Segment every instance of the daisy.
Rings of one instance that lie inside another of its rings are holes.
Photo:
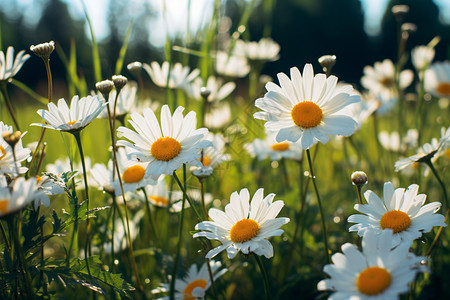
[[[175,284],[175,293],[174,298],[178,300],[189,300],[204,299],[205,293],[211,285],[211,280],[207,266],[205,262],[198,271],[198,269],[196,264],[191,265],[186,275],[183,279],[176,279]],[[208,263],[210,264],[211,272],[213,275],[214,282],[228,270],[225,268],[219,271],[221,267],[221,263],[212,260]],[[162,283],[160,287],[152,291],[152,293],[156,293],[169,292],[170,284]],[[160,299],[169,299],[168,295],[167,297],[157,298]]]
[[[411,52],[411,56],[412,62],[414,66],[418,72],[421,72],[429,66],[429,65],[433,60],[435,55],[435,51],[433,47],[426,46],[422,45],[418,46],[416,46]]]
[[[354,208],[363,214],[356,214],[352,215],[348,218],[348,222],[357,224],[351,226],[348,231],[357,231],[359,236],[363,236],[366,231],[373,230],[378,236],[385,229],[392,229],[394,233],[393,242],[393,248],[402,242],[411,245],[414,240],[422,236],[422,234],[430,231],[433,226],[446,226],[443,215],[435,214],[442,205],[440,202],[434,202],[424,205],[426,198],[425,194],[418,194],[419,185],[413,184],[406,189],[402,188],[395,189],[391,182],[385,182],[383,190],[383,201],[373,191],[369,190],[363,194],[369,204],[363,205],[359,204],[355,204]]]
[[[72,98],[70,108],[70,110],[66,102],[62,97],[58,102],[58,106],[51,102],[48,105],[48,110],[41,109],[36,112],[49,124],[34,123],[30,125],[33,125],[62,131],[71,132],[79,131],[88,125],[99,115],[106,105],[106,104],[96,96],[88,96],[80,99],[77,95]]]
[[[191,72],[189,66],[184,66],[180,63],[176,63],[171,67],[168,61],[163,62],[161,66],[155,61],[154,61],[149,65],[145,63],[142,66],[152,80],[154,84],[160,87],[165,88],[183,88],[194,80],[200,73],[199,69],[195,69]]]
[[[130,195],[132,199],[138,200],[142,202],[149,201],[153,205],[157,207],[164,208],[169,207],[170,203],[169,199],[173,200],[174,198],[179,199],[182,197],[182,193],[180,191],[178,194],[170,191],[166,182],[164,174],[157,179],[156,184],[144,186],[143,188],[147,197],[142,192],[134,193]]]
[[[424,85],[425,91],[431,94],[436,97],[450,97],[450,61],[445,61],[443,62],[437,62],[432,64],[425,72]]]
[[[392,61],[386,58],[383,62],[375,62],[374,66],[368,66],[364,67],[364,75],[361,79],[361,83],[363,87],[372,92],[376,95],[382,95],[384,99],[389,98],[394,94],[395,96],[395,67]],[[412,82],[414,78],[414,73],[410,70],[404,70],[400,72],[399,79],[399,85],[402,90],[409,86]]]
[[[231,122],[231,110],[229,104],[225,103],[217,107],[211,107],[211,109],[206,113],[205,118],[205,125],[207,128],[214,129],[221,129]]]
[[[314,74],[312,64],[306,64],[303,70],[303,77],[297,67],[291,68],[291,79],[283,73],[278,73],[279,86],[272,82],[266,84],[267,93],[263,97],[256,100],[255,106],[264,111],[253,114],[256,119],[266,120],[265,126],[268,130],[277,132],[276,141],[281,142],[287,140],[293,142],[299,141],[303,149],[307,149],[317,142],[326,143],[330,140],[328,135],[341,135],[348,136],[355,132],[357,125],[356,121],[349,115],[343,112],[344,108],[350,104],[360,102],[360,96],[349,94],[353,89],[349,84],[336,89],[337,77],[331,75],[327,78],[325,74]]]
[[[229,96],[234,90],[237,85],[233,82],[228,82],[224,84],[222,79],[213,76],[209,76],[207,80],[205,85],[203,79],[199,77],[186,87],[186,92],[193,98],[198,100],[202,99],[201,93],[203,87],[210,92],[207,98],[207,102],[217,102],[222,100]]]
[[[437,138],[432,138],[431,143],[426,143],[420,148],[418,153],[409,157],[400,160],[395,163],[395,172],[399,171],[411,165],[422,162],[426,162],[433,159],[437,152],[445,151],[449,147],[450,139],[450,126],[446,129],[441,127],[441,137],[438,142]]]
[[[184,108],[180,106],[175,111],[171,117],[168,105],[163,105],[161,112],[161,127],[159,124],[153,111],[149,109],[144,109],[143,115],[136,113],[132,113],[130,123],[136,131],[124,127],[120,127],[116,130],[124,135],[122,136],[132,141],[119,140],[116,145],[130,147],[134,152],[129,153],[129,156],[136,158],[139,162],[148,163],[145,175],[149,175],[156,181],[161,174],[171,175],[184,164],[190,164],[201,167],[201,162],[197,160],[201,157],[201,150],[211,143],[202,139],[209,131],[205,128],[196,129],[196,113],[192,110],[184,118],[182,113]]]
[[[258,189],[254,195],[250,204],[249,203],[250,196],[248,191],[245,187],[239,193],[236,191],[231,194],[230,202],[225,208],[225,212],[212,208],[208,211],[209,217],[214,221],[206,221],[196,224],[195,229],[201,231],[194,234],[193,237],[203,237],[218,240],[223,244],[211,250],[206,254],[206,258],[212,258],[222,251],[226,249],[229,258],[234,258],[239,251],[245,254],[252,252],[258,255],[263,255],[267,258],[273,257],[273,245],[266,239],[273,236],[280,236],[284,231],[278,228],[290,221],[289,218],[275,218],[285,204],[281,199],[272,203],[275,194],[271,193],[265,197],[263,195],[263,188]]]
[[[26,61],[30,58],[30,54],[25,54],[25,50],[21,50],[14,59],[14,48],[11,46],[7,48],[6,57],[3,51],[0,51],[0,81],[5,81],[5,82],[11,78],[16,75]]]
[[[34,177],[27,179],[21,177],[17,177],[13,182],[8,185],[5,176],[0,176],[0,217],[16,212],[35,200],[46,196],[44,191],[38,189],[37,181],[38,180]]]
[[[263,38],[257,42],[255,41],[249,42],[251,41],[246,41],[239,39],[236,42],[233,52],[237,55],[242,55],[246,56],[249,60],[254,61],[276,61],[279,57],[280,45],[269,38]]]
[[[191,170],[196,177],[199,173],[205,172],[205,169],[212,172],[218,165],[226,161],[231,160],[231,156],[224,153],[225,149],[226,142],[222,134],[215,134],[209,133],[205,136],[205,140],[210,141],[211,146],[204,148],[200,159],[202,165],[200,168],[194,167]]]
[[[35,211],[41,204],[47,207],[50,205],[50,200],[49,196],[54,195],[59,195],[64,194],[65,190],[64,191],[65,184],[62,179],[57,176],[52,174],[45,173],[41,175],[43,176],[36,175],[37,184],[37,188],[43,191],[44,195],[36,199],[34,203]]]
[[[362,253],[355,246],[349,243],[344,244],[341,248],[343,253],[337,253],[332,256],[333,264],[328,264],[323,269],[331,278],[325,279],[319,282],[317,286],[319,291],[331,290],[333,293],[328,299],[356,299],[360,300],[383,299],[398,299],[398,296],[409,291],[409,284],[414,281],[416,274],[422,270],[427,270],[419,264],[425,258],[416,256],[409,251],[409,246],[405,244],[401,245],[391,250],[392,241],[395,237],[391,230],[384,230],[378,239],[374,231],[368,231],[364,234],[362,242]]]
[[[52,164],[46,165],[46,171],[53,174],[57,175],[59,178],[64,173],[73,171],[77,172],[75,176],[77,185],[84,190],[84,181],[82,180],[83,174],[83,170],[81,162],[75,163],[71,162],[67,156],[66,159],[58,159]],[[91,160],[89,157],[85,157],[85,161],[86,169],[89,170],[91,169]],[[90,179],[87,181],[91,181]]]
[[[293,143],[288,141],[278,142],[276,140],[276,133],[267,132],[267,136],[265,139],[261,139],[257,138],[252,143],[244,145],[244,147],[249,153],[252,157],[256,157],[260,160],[264,160],[269,157],[273,161],[278,161],[283,158],[296,160],[298,161],[302,159],[302,155],[303,149],[299,143]]]
[[[176,192],[172,192],[172,197],[173,203],[171,207],[171,212],[181,212],[182,208],[182,201],[183,193],[180,191],[174,191]],[[201,191],[198,189],[196,189],[192,188],[194,189],[189,189],[187,192],[188,197],[195,203],[196,203],[201,206]],[[214,198],[211,193],[205,193],[204,196],[205,207],[206,207],[211,203],[213,202]],[[189,201],[185,201],[185,209],[190,207]]]
[[[390,151],[397,152],[401,151],[403,152],[411,148],[417,147],[418,137],[418,133],[417,129],[409,129],[401,141],[398,131],[394,131],[390,133],[386,131],[381,131],[378,136],[380,143],[385,149]]]
[[[106,192],[110,194],[115,194],[114,180],[113,175],[113,168],[114,168],[112,160],[109,161],[107,166],[103,164],[97,163],[91,168],[89,169],[91,174],[92,182],[90,185]]]
[[[10,133],[14,132],[12,126],[9,126],[0,121],[0,174],[8,174],[11,176],[17,176],[17,169],[20,175],[24,173],[29,169],[21,166],[21,162],[29,158],[31,153],[31,150],[27,148],[23,148],[22,143],[22,139],[19,140],[14,147],[15,159],[13,153],[11,146],[2,138],[3,134]]]
[[[128,82],[128,84],[123,87],[119,94],[118,101],[116,107],[116,117],[119,118],[131,112],[132,109],[135,105],[136,100],[137,86],[136,82]],[[114,112],[114,107],[117,93],[114,89],[109,95],[109,99],[108,103],[111,114],[111,116]],[[98,116],[98,118],[108,118],[107,109],[103,109]]]
[[[244,56],[238,56],[234,55],[230,56],[225,52],[219,51],[216,55],[216,63],[215,65],[217,73],[223,76],[241,78],[245,77],[250,71],[250,67],[247,60]]]

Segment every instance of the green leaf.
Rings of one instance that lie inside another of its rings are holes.
[[[134,23],[130,22],[128,27],[127,32],[125,36],[123,44],[120,50],[118,59],[116,63],[115,69],[115,73],[116,75],[121,74],[123,66],[124,59],[126,54],[129,42],[130,37],[132,32],[133,24]]]
[[[84,1],[81,1],[86,19],[88,23],[92,40],[92,48],[93,64],[95,81],[99,83],[102,79],[100,58],[98,45],[96,40],[91,21],[87,13],[87,10]]]

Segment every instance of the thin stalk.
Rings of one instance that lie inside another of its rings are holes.
[[[441,226],[438,231],[438,232],[435,237],[432,243],[426,253],[425,256],[430,256],[432,251],[439,239],[442,233],[444,226]],[[446,224],[449,216],[450,209],[447,209],[447,211],[444,221]]]
[[[431,163],[431,159],[427,159],[425,162],[430,168],[433,174],[441,186],[444,197],[444,200],[447,206],[447,210],[448,209],[450,208],[448,200],[448,196],[445,184],[444,183],[437,172],[432,162]]]
[[[214,299],[218,299],[217,293],[214,281],[214,279],[210,264],[210,260],[209,258],[205,258],[208,271],[210,279],[212,289],[214,297]]]
[[[16,121],[14,110],[10,101],[7,91],[6,84],[8,82],[1,82],[0,85],[0,89],[6,104],[11,117],[15,126],[18,131],[21,131],[18,124],[17,119]]]
[[[185,205],[187,197],[186,196],[185,189],[183,189],[182,207],[181,210],[179,221],[178,239],[175,258],[172,273],[172,278],[171,278],[169,294],[170,300],[174,300],[175,292],[175,284],[178,266],[178,261],[179,263],[181,249],[182,235],[183,227],[184,215]],[[183,164],[183,168],[184,174],[185,176],[185,167],[186,169],[185,164]],[[180,183],[179,184],[181,188],[181,184],[179,181],[178,177],[176,177],[177,183]],[[175,171],[173,172],[174,176],[176,176]]]
[[[322,206],[321,202],[320,197],[315,179],[314,172],[313,174],[313,169],[310,152],[309,149],[306,149],[307,156],[310,169],[311,177],[316,195],[320,212],[322,228],[323,237],[324,241],[324,245],[328,264],[330,264],[331,263],[329,254],[328,249],[327,234],[325,220]]]
[[[173,178],[174,177],[178,185],[182,191],[183,195],[183,197],[185,197],[189,204],[193,209],[198,219],[198,220],[202,221],[203,219],[194,205],[194,203],[189,197],[187,194],[185,189],[181,183],[174,170],[173,174]]]
[[[150,207],[149,202],[148,196],[146,191],[145,188],[141,188],[141,189],[143,193],[144,194],[146,207],[149,220],[149,221],[153,235],[156,244],[158,244],[159,239],[157,235],[156,227],[152,215]]]
[[[209,216],[206,208],[205,199],[205,193],[204,184],[205,178],[199,178],[200,187],[201,193],[201,202],[203,210],[205,215],[205,219],[208,220]]]
[[[361,191],[362,185],[358,185],[360,184],[356,185],[358,198],[359,204],[363,205],[361,204],[363,204],[362,200]]]
[[[259,256],[253,252],[253,254],[258,265],[263,278],[264,286],[265,296],[267,300],[271,299],[270,296],[269,287],[269,283],[267,273],[261,260]]]

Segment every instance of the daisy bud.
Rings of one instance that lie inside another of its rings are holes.
[[[200,93],[203,98],[208,98],[210,96],[211,92],[208,88],[204,87],[203,86],[200,90]]]
[[[96,86],[97,90],[101,92],[102,94],[107,95],[110,93],[114,86],[114,82],[110,80],[106,80],[96,83]]]
[[[142,68],[142,64],[143,63],[135,61],[137,62],[133,62],[127,65],[127,69],[131,72],[139,72]]]
[[[408,13],[409,11],[409,6],[407,5],[394,5],[391,10],[394,15],[397,16],[401,17]]]
[[[127,83],[127,78],[125,76],[119,75],[114,75],[113,77],[112,75],[112,80],[117,91],[120,91]]]
[[[34,45],[30,46],[30,50],[38,56],[45,60],[48,60],[51,53],[54,51],[55,47],[54,41],[49,41],[51,42],[42,43],[35,46]]]
[[[336,61],[336,56],[334,55],[322,55],[318,60],[318,61],[323,68],[330,69],[335,65]]]
[[[21,137],[21,132],[19,131],[17,131],[13,133],[9,132],[5,132],[1,135],[5,142],[6,142],[14,149],[15,146],[19,141]]]
[[[364,172],[360,171],[355,171],[357,172],[352,173],[351,178],[352,183],[355,185],[360,187],[366,184],[367,184],[368,181],[367,176]]]

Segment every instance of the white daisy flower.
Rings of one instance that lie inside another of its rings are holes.
[[[198,100],[202,99],[201,91],[203,87],[207,89],[210,93],[206,100],[209,102],[217,102],[222,100],[229,96],[234,90],[237,85],[233,82],[228,82],[224,84],[222,79],[214,77],[215,76],[211,76],[207,78],[206,84],[203,83],[203,79],[199,77],[186,87],[186,92],[193,98]]]
[[[419,271],[428,270],[420,265],[421,261],[426,258],[416,256],[409,251],[409,246],[405,244],[400,245],[394,249],[391,249],[392,241],[395,236],[391,230],[386,230],[381,233],[378,239],[374,231],[368,231],[364,234],[362,242],[362,253],[355,246],[349,243],[344,244],[341,248],[343,253],[337,253],[332,256],[332,260],[333,264],[328,264],[323,269],[331,278],[325,279],[319,282],[317,286],[319,291],[329,290],[335,292],[327,299],[352,299],[365,300],[398,299],[399,295],[409,291],[409,284],[414,281],[416,275]]]
[[[231,119],[231,110],[229,104],[225,103],[223,104],[222,104],[218,107],[211,107],[211,109],[206,113],[205,118],[205,125],[207,128],[214,129],[221,129],[226,125],[230,123]]]
[[[62,174],[68,172],[75,171],[78,173],[75,175],[77,186],[84,189],[84,180],[82,180],[83,176],[83,170],[81,162],[76,163],[72,163],[73,169],[72,171],[71,162],[67,156],[65,159],[58,159],[52,164],[46,165],[46,171],[50,173],[56,174],[57,176],[61,176]],[[85,157],[86,170],[91,170],[91,160],[89,157]],[[88,181],[91,181],[88,176]]]
[[[371,100],[367,101],[361,101],[357,103],[349,105],[348,109],[349,109],[350,113],[353,118],[357,123],[357,125],[358,131],[362,126],[373,113],[379,108],[379,104],[375,101],[369,101]]]
[[[0,51],[0,81],[5,81],[15,76],[20,69],[26,61],[30,58],[30,54],[25,54],[25,50],[21,50],[14,59],[14,48],[11,46],[7,48],[6,57],[3,51]]]
[[[116,117],[120,117],[130,113],[134,106],[135,106],[137,90],[137,86],[136,82],[131,81],[126,84],[122,89],[119,94],[119,95],[116,107]],[[111,114],[111,118],[114,112],[114,108],[117,91],[113,90],[109,95],[109,99],[108,103]],[[97,118],[108,118],[107,109],[103,109]]]
[[[219,51],[216,55],[216,62],[215,67],[217,73],[223,76],[241,78],[247,76],[250,71],[250,67],[247,60],[244,56],[238,56],[234,55],[230,56],[225,52]]]
[[[269,38],[261,38],[258,42],[254,41],[250,42],[251,41],[245,41],[240,39],[236,40],[236,43],[233,52],[237,55],[242,55],[246,56],[249,60],[258,61],[276,61],[279,57],[280,45]]]
[[[180,191],[174,191],[176,192],[172,192],[172,199],[173,203],[171,207],[171,211],[174,212],[181,212],[182,208],[182,203],[183,193]],[[188,189],[187,194],[190,200],[191,200],[199,205],[201,205],[201,191],[198,189]],[[208,207],[209,204],[213,202],[214,198],[211,193],[205,193],[204,196],[205,207]],[[189,208],[190,206],[189,202],[187,200],[185,203],[185,209]]]
[[[48,104],[48,110],[39,109],[37,112],[48,124],[33,123],[32,125],[68,132],[79,131],[91,123],[101,112],[105,108],[106,104],[96,96],[88,96],[80,99],[77,95],[72,98],[70,108],[68,107],[66,102],[63,98],[59,99],[57,107],[53,102]]]
[[[193,300],[204,299],[206,292],[211,285],[211,280],[207,266],[206,261],[198,271],[196,264],[191,265],[186,275],[183,279],[175,279],[175,293],[174,298],[177,300]],[[222,263],[212,260],[209,262],[214,282],[227,271],[226,267],[219,271]],[[162,283],[160,287],[152,291],[152,293],[157,294],[170,291],[170,284]],[[168,296],[156,299],[169,300]]]
[[[0,176],[0,217],[13,213],[21,209],[30,203],[45,196],[44,191],[38,189],[37,179],[34,177],[26,179],[22,177],[17,177],[8,187],[5,176]]]
[[[424,85],[425,91],[431,94],[436,97],[450,97],[450,61],[445,61],[443,62],[437,62],[432,64],[425,72]]]
[[[179,192],[170,192],[164,176],[164,174],[158,178],[157,183],[152,185],[148,185],[144,187],[147,197],[146,199],[144,193],[140,192],[131,194],[131,198],[144,202],[148,200],[150,203],[157,207],[165,208],[169,206],[171,201],[168,200],[171,199],[173,203],[174,197],[179,200],[183,193]]]
[[[264,160],[269,157],[273,161],[278,161],[283,158],[296,160],[298,161],[302,159],[303,148],[301,147],[300,143],[293,143],[288,141],[278,142],[276,140],[276,134],[268,131],[265,139],[261,139],[257,138],[251,143],[244,145],[244,149],[246,149],[252,157],[256,157],[260,160]]]
[[[231,160],[231,156],[224,153],[225,149],[226,142],[224,137],[220,134],[216,134],[208,133],[204,139],[210,142],[210,146],[204,148],[200,160],[203,166],[201,167],[209,167],[213,169],[223,162]]]
[[[446,226],[443,215],[435,214],[442,205],[440,202],[434,202],[424,205],[426,198],[425,194],[417,194],[419,186],[415,184],[410,185],[406,190],[402,188],[395,189],[391,182],[385,182],[383,190],[383,201],[373,191],[369,190],[363,194],[368,204],[364,205],[359,204],[355,204],[354,208],[363,214],[356,214],[352,215],[348,218],[348,222],[357,224],[351,226],[348,231],[357,231],[359,236],[363,236],[366,231],[372,230],[379,236],[384,229],[392,229],[394,233],[392,248],[404,242],[410,246],[414,240],[422,236],[422,234],[430,231],[433,226]]]
[[[103,164],[97,163],[93,166],[90,170],[92,181],[89,185],[91,187],[96,187],[101,190],[103,190],[108,193],[113,194],[115,193],[113,173],[113,168],[114,168],[112,160],[109,160],[107,166]]]
[[[147,73],[150,77],[155,85],[164,88],[182,88],[191,83],[200,73],[199,69],[194,69],[191,73],[189,66],[184,66],[180,63],[176,63],[171,66],[168,61],[163,62],[161,66],[154,60],[150,65],[144,63],[142,67]]]
[[[0,174],[8,174],[11,176],[17,176],[17,169],[20,175],[24,173],[29,169],[21,166],[21,162],[29,158],[31,153],[31,150],[27,148],[23,148],[22,139],[17,142],[14,148],[15,154],[15,161],[11,147],[2,137],[4,133],[13,133],[13,127],[7,125],[0,121]],[[22,136],[25,134],[23,132]]]
[[[419,45],[421,46],[416,46],[411,52],[411,56],[412,62],[417,71],[421,72],[422,71],[428,67],[433,60],[435,55],[435,49],[432,47],[427,46],[423,45]]]
[[[143,163],[148,163],[145,175],[149,175],[156,181],[161,174],[171,175],[184,164],[190,164],[201,167],[199,159],[201,155],[201,150],[211,143],[202,139],[209,131],[205,128],[196,129],[196,114],[193,110],[184,117],[182,113],[184,108],[180,106],[175,111],[171,117],[168,105],[163,105],[161,112],[161,127],[159,124],[153,111],[149,109],[144,109],[143,115],[136,113],[132,113],[130,123],[136,131],[124,127],[120,127],[116,130],[124,135],[123,136],[134,143],[123,140],[118,140],[117,145],[129,147],[135,151],[128,154],[132,157]]]
[[[418,153],[409,157],[402,159],[398,160],[395,164],[395,172],[399,171],[407,167],[421,162],[425,162],[430,159],[434,162],[433,158],[438,152],[445,151],[449,147],[450,139],[450,126],[446,129],[441,127],[441,137],[439,141],[435,138],[432,139],[430,143],[426,143],[420,148]]]
[[[34,200],[35,211],[41,204],[47,207],[50,205],[50,200],[49,196],[54,195],[59,195],[64,194],[65,190],[64,189],[64,182],[60,179],[56,178],[52,178],[48,175],[44,173],[42,176],[36,175],[37,183],[37,189],[44,191],[44,195]]]
[[[225,208],[225,212],[212,208],[208,211],[209,217],[214,221],[204,221],[196,225],[195,229],[201,231],[193,235],[194,238],[199,237],[203,237],[218,240],[223,244],[211,250],[206,254],[206,258],[212,258],[222,251],[226,249],[229,258],[234,258],[239,251],[245,254],[252,252],[258,255],[263,255],[267,258],[273,257],[273,245],[266,239],[273,236],[280,236],[284,231],[278,228],[290,221],[289,218],[275,218],[285,204],[281,199],[272,203],[275,194],[271,193],[265,197],[263,195],[263,188],[258,189],[255,193],[250,204],[249,203],[250,196],[248,190],[245,188],[238,192],[231,193],[230,202]]]
[[[381,62],[375,62],[374,66],[368,66],[364,67],[364,75],[361,79],[361,83],[363,87],[377,95],[381,94],[385,99],[391,98],[394,93],[395,96],[395,67],[392,61],[388,59],[386,59]],[[400,88],[404,89],[409,86],[412,82],[414,78],[414,73],[410,70],[404,70],[400,72],[399,81]]]
[[[399,152],[399,151],[403,152],[408,150],[408,149],[417,147],[418,137],[418,133],[417,129],[409,129],[401,141],[398,131],[393,131],[390,133],[386,131],[381,131],[378,136],[381,145],[387,150],[395,152]]]
[[[263,97],[256,100],[255,106],[264,111],[253,114],[256,119],[266,120],[265,126],[268,130],[277,132],[276,141],[281,142],[287,140],[293,142],[299,141],[303,149],[307,149],[319,141],[324,144],[329,141],[329,135],[342,135],[347,136],[353,134],[357,127],[356,121],[343,110],[349,105],[360,101],[360,97],[356,95],[350,95],[353,89],[349,84],[336,89],[337,77],[331,75],[327,78],[325,74],[314,74],[312,64],[306,64],[303,71],[303,77],[297,67],[291,68],[291,79],[283,73],[278,73],[279,86],[272,82],[266,84],[267,93]]]

